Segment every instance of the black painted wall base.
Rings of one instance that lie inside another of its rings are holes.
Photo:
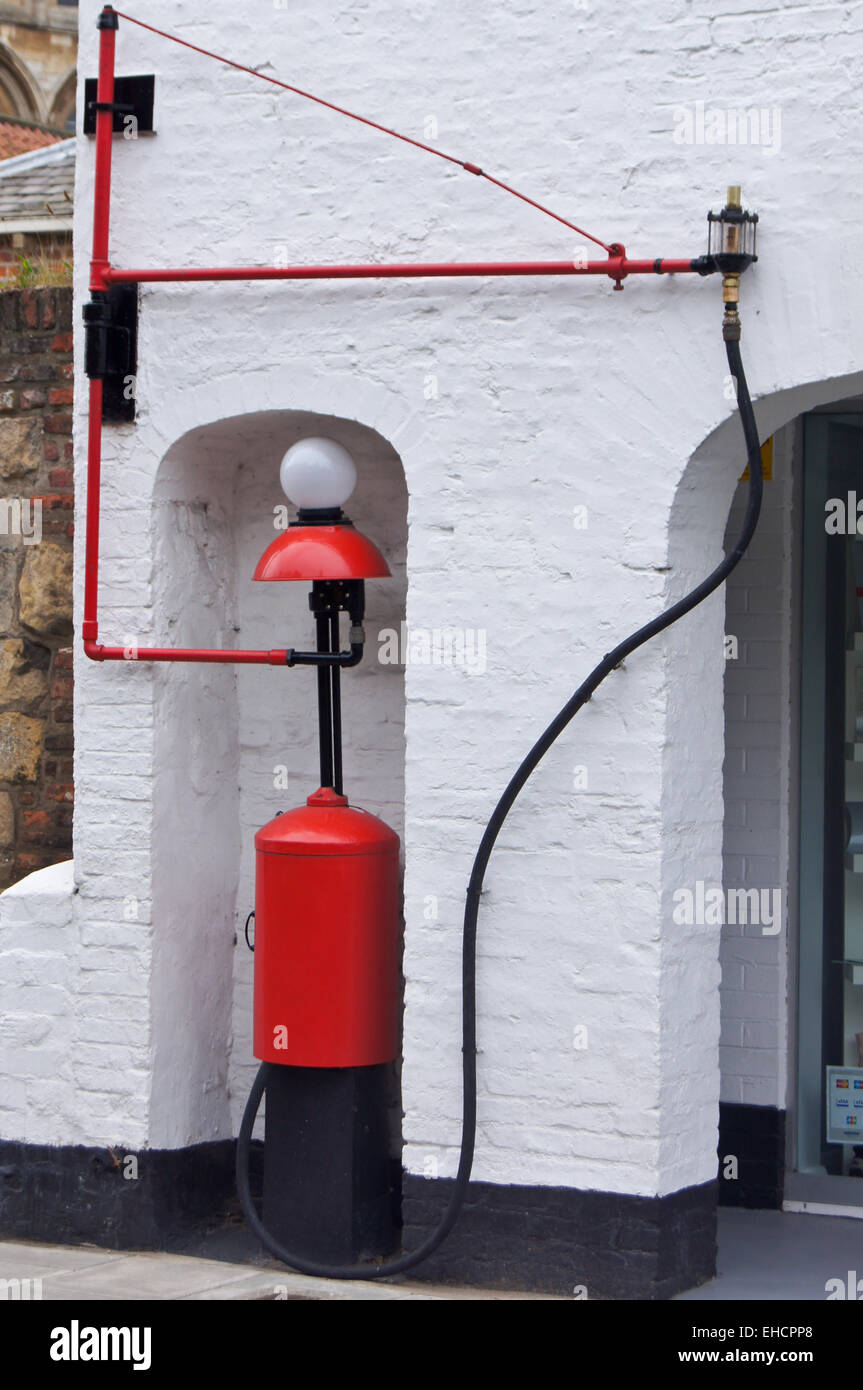
[[[776,1108],[740,1104],[719,1103],[719,1205],[761,1209],[782,1209],[785,1173],[786,1126],[785,1112]]]
[[[704,1282],[715,1274],[717,1186],[715,1181],[661,1198],[568,1189],[474,1183],[457,1224],[441,1248],[409,1275],[413,1279],[602,1299],[659,1300]],[[404,1249],[415,1248],[436,1222],[452,1190],[453,1181],[403,1175]]]
[[[209,1233],[242,1229],[242,1218],[235,1192],[235,1141],[227,1140],[176,1150],[144,1150],[136,1152],[121,1148],[57,1147],[0,1141],[0,1236],[65,1244],[93,1243],[111,1249],[158,1249],[182,1252],[199,1249],[201,1240]],[[261,1146],[254,1146],[256,1187],[260,1191]]]
[[[602,1299],[663,1300],[709,1279],[715,1271],[717,1183],[711,1183],[658,1198],[598,1192],[474,1183],[458,1223],[442,1247],[409,1274],[412,1279]],[[230,1140],[173,1151],[48,1147],[0,1141],[0,1237],[72,1244],[91,1243],[110,1249],[156,1249],[238,1260],[261,1260],[262,1250],[243,1222],[235,1192],[235,1142]],[[403,1175],[403,1248],[415,1249],[439,1218],[453,1182]],[[262,1145],[252,1147],[253,1189],[260,1208],[263,1164]],[[123,1175],[131,1171],[130,1158],[137,1160],[137,1177]]]

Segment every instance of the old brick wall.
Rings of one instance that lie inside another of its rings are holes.
[[[73,530],[72,431],[72,293],[69,287],[0,292],[0,890],[32,871],[71,856],[72,814],[72,544]]]
[[[72,240],[70,232],[48,233],[17,233],[0,235],[0,284],[21,285],[30,268],[48,271],[52,279],[61,283],[67,279],[71,282]]]

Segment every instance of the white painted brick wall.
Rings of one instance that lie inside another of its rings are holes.
[[[642,278],[615,295],[607,283],[569,280],[151,288],[142,297],[138,425],[105,432],[103,640],[163,635],[171,612],[204,635],[238,615],[241,642],[270,627],[248,581],[251,509],[229,549],[225,452],[199,473],[202,497],[215,485],[216,604],[186,608],[201,556],[188,546],[160,570],[159,465],[172,446],[202,426],[221,438],[228,418],[271,411],[314,411],[381,434],[402,458],[408,495],[407,618],[414,626],[482,628],[488,637],[488,674],[410,665],[405,675],[406,1163],[453,1172],[459,1124],[458,947],[465,880],[485,819],[518,759],[596,659],[716,562],[741,462],[740,432],[725,394],[717,283]],[[816,402],[854,393],[863,347],[856,251],[862,197],[860,124],[846,74],[860,55],[863,3],[803,11],[750,1],[662,0],[613,19],[601,6],[382,2],[361,10],[300,0],[289,9],[152,0],[145,18],[422,137],[434,116],[440,143],[642,255],[701,252],[705,213],[735,180],[762,213],[761,263],[745,283],[745,355],[764,433]],[[680,883],[722,878],[722,595],[616,674],[542,766],[501,837],[481,909],[478,1179],[661,1193],[714,1177],[719,1028],[717,932],[674,925],[671,896]],[[250,895],[250,832],[272,810],[260,759],[283,748],[290,690],[283,672],[214,679],[81,661],[77,674],[76,896],[71,910],[70,1003],[77,1026],[95,1030],[119,1090],[94,1090],[93,1053],[75,1051],[62,1105],[48,1122],[21,1102],[24,1061],[10,1069],[18,1137],[72,1142],[179,1143],[229,1132],[249,1073],[247,963],[237,955],[238,990],[231,985],[232,934]],[[284,245],[296,262],[570,257],[581,239],[478,180],[124,24],[118,70],[157,73],[157,137],[115,144],[113,257],[118,264],[272,263]],[[782,108],[782,150],[674,143],[675,111],[698,102]],[[377,675],[357,673],[354,707],[358,784],[396,820],[395,725],[375,770]],[[93,147],[82,139],[76,214],[78,298],[85,294]],[[129,962],[102,981],[142,993],[96,992],[83,933],[99,931]],[[95,0],[83,0],[80,73],[95,71]],[[272,485],[271,461],[250,450],[248,507]],[[86,392],[78,375],[77,456],[82,497]],[[770,677],[769,641],[753,634],[748,665]],[[801,286],[799,248],[820,251]],[[293,744],[302,784],[311,748]],[[572,527],[578,504],[589,505],[588,530]],[[440,902],[437,923],[422,918],[429,894]],[[423,397],[428,374],[438,376],[438,399]],[[122,916],[128,896],[140,904],[132,924]],[[376,532],[373,495],[361,519]]]
[[[723,850],[725,888],[776,888],[781,895],[781,931],[765,935],[759,924],[726,924],[722,933],[722,1036],[721,1041],[722,1099],[728,1102],[786,1107],[789,1006],[787,994],[791,892],[789,841],[789,766],[797,751],[790,746],[793,689],[791,569],[792,547],[793,427],[780,430],[774,438],[773,480],[765,483],[762,516],[750,550],[728,582],[726,594],[726,631],[738,638],[738,658],[727,662],[725,680],[725,824]],[[746,485],[741,483],[729,515],[726,542],[732,544],[742,525]]]

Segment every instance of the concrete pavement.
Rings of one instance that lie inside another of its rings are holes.
[[[448,1287],[382,1283],[375,1281],[340,1281],[310,1278],[276,1266],[270,1268],[154,1252],[115,1252],[87,1246],[72,1247],[0,1241],[0,1298],[83,1301],[256,1301],[301,1300],[382,1301],[520,1300],[567,1301],[550,1296]]]

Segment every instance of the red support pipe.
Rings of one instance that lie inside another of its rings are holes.
[[[91,379],[89,389],[84,605],[82,635],[85,654],[93,660],[189,661],[194,662],[286,665],[288,650],[175,649],[102,646],[98,641],[98,589],[102,430],[103,426],[103,382],[99,379]],[[90,288],[93,293],[106,292],[112,282],[109,273],[110,202],[115,72],[115,17],[107,5],[100,16],[94,184],[94,214]]]
[[[86,493],[86,517],[84,615],[82,634],[86,650],[87,643],[96,641],[98,633],[98,587],[102,420],[103,398],[103,383],[101,379],[91,379],[89,386],[88,450]]]
[[[112,660],[139,661],[193,662],[213,664],[254,664],[287,665],[288,649],[256,650],[228,649],[198,649],[138,647],[134,645],[124,647],[104,646],[95,641],[84,641],[84,649],[87,656],[96,661]]]
[[[115,57],[115,30],[103,15],[100,19],[96,127],[96,150],[94,180],[94,217],[90,285],[91,292],[105,291],[104,273],[109,264],[110,203]],[[86,497],[85,590],[82,632],[85,647],[96,640],[98,629],[98,584],[103,384],[100,379],[91,379],[89,388],[88,455]]]
[[[105,290],[104,274],[109,265],[110,198],[115,74],[115,47],[116,29],[108,22],[105,11],[100,18],[96,124],[96,145],[94,183],[94,219],[90,287],[91,291]]]
[[[91,293],[106,293],[113,284],[174,282],[454,277],[584,275],[607,275],[619,290],[628,274],[678,274],[704,270],[704,259],[627,260],[624,246],[613,243],[606,261],[505,262],[267,267],[228,267],[180,269],[112,269],[109,258],[111,174],[115,77],[115,39],[118,15],[107,5],[100,15],[94,187],[94,220],[90,282]],[[94,660],[152,661],[287,665],[288,650],[178,649],[103,645],[98,642],[98,585],[103,407],[103,382],[92,378],[89,397],[83,645],[86,656]]]
[[[133,283],[194,282],[389,278],[591,275],[606,275],[618,282],[630,274],[673,274],[699,272],[702,268],[697,258],[629,260],[622,254],[598,261],[565,261],[390,264],[273,267],[240,267],[133,269],[108,268],[104,273],[104,284]]]

